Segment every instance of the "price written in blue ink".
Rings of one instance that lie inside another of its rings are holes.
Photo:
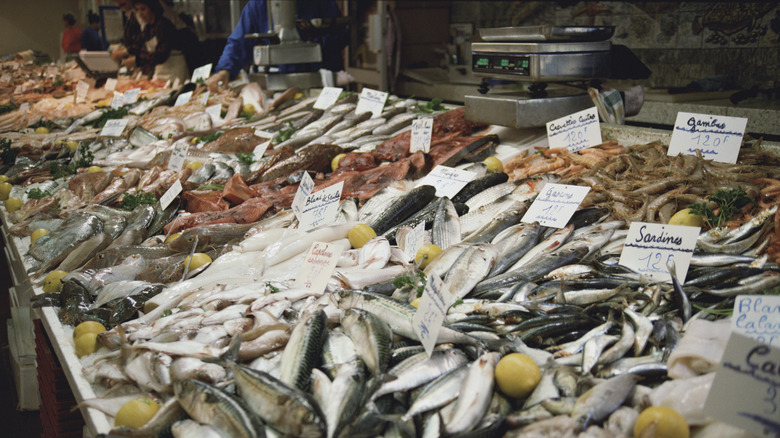
[[[590,190],[590,187],[558,184],[546,184],[542,189],[521,220],[524,223],[529,223],[538,222],[542,225],[549,227],[562,228],[566,226],[569,220]]]
[[[447,310],[454,300],[454,298],[449,292],[443,282],[438,275],[430,275],[427,280],[425,288],[417,310],[412,319],[413,329],[423,345],[428,356],[431,356],[436,344],[437,338],[446,314]]]
[[[701,114],[682,112],[678,112],[667,155],[675,156],[681,153],[685,155],[696,155],[700,152],[706,159],[727,163],[736,163],[747,123],[746,118]]]
[[[573,152],[600,144],[602,141],[597,108],[593,107],[552,121],[546,124],[548,137],[548,141],[550,148],[566,148],[568,151]]]
[[[700,229],[696,227],[677,225],[671,225],[637,222],[632,222],[620,258],[620,264],[649,277],[655,281],[671,282],[668,265],[674,264],[678,281],[684,283],[687,272]]]
[[[646,262],[643,267],[639,271],[644,273],[648,272],[659,273],[667,272],[667,265],[674,261],[674,254],[669,254],[661,252],[648,251],[646,256],[639,258],[639,262]]]

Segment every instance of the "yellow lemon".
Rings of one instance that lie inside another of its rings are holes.
[[[203,165],[202,164],[200,161],[195,161],[188,163],[185,167],[194,171],[195,170],[196,170]]]
[[[38,134],[47,134],[50,132],[48,128],[41,126],[43,127],[38,127],[35,129],[35,133]]]
[[[75,141],[71,140],[70,140],[65,143],[65,144],[69,149],[71,152],[75,152],[78,147],[79,147],[79,143]]]
[[[694,226],[701,227],[704,223],[704,219],[701,215],[694,214],[690,208],[686,208],[677,212],[671,217],[669,221],[669,225],[679,225]]]
[[[181,233],[175,233],[170,235],[165,239],[165,241],[163,242],[168,243],[176,239],[181,236]]]
[[[197,269],[208,263],[212,263],[212,259],[206,254],[202,253],[195,253],[190,257],[185,258],[185,266],[189,265],[189,272]]]
[[[5,181],[1,183],[0,184],[0,201],[4,201],[8,199],[10,192],[13,187],[14,186],[10,183],[9,183]]]
[[[442,249],[438,245],[429,244],[427,245],[423,245],[417,252],[415,258],[415,263],[419,265],[421,269],[424,268],[434,259],[440,254],[442,253]]]
[[[341,153],[337,155],[332,159],[331,166],[332,170],[335,171],[338,167],[341,158],[345,157],[346,155],[345,153]]]
[[[31,243],[35,242],[37,240],[41,237],[45,235],[50,233],[51,232],[47,229],[40,228],[42,229],[37,229],[33,231],[30,237],[31,239]]]
[[[98,334],[106,331],[107,329],[100,322],[94,321],[86,321],[81,323],[74,328],[73,334],[73,338],[77,339],[83,335],[89,333],[93,333]]]
[[[253,105],[249,104],[244,104],[242,108],[242,112],[247,114],[250,115],[250,116],[255,114],[256,112],[255,108]]]
[[[482,162],[486,165],[488,171],[493,172],[503,172],[503,165],[501,161],[496,157],[489,157]]]
[[[8,176],[4,175],[0,175],[0,182],[6,182],[9,178]]]
[[[421,302],[421,297],[417,297],[419,298],[415,298],[410,304],[412,306],[416,308],[420,307],[419,306],[420,300]]]
[[[139,428],[143,426],[156,414],[160,407],[158,403],[146,397],[142,397],[128,402],[121,407],[114,418],[114,427],[120,427]]]
[[[43,292],[58,292],[62,286],[61,279],[68,273],[61,270],[56,270],[51,272],[45,277],[43,287]]]
[[[98,347],[97,340],[98,333],[91,332],[87,332],[82,334],[76,338],[74,342],[76,355],[80,358],[84,356],[92,354],[96,351]]]
[[[498,362],[494,373],[496,382],[501,392],[510,397],[515,398],[523,398],[527,396],[535,389],[541,378],[541,373],[539,367],[529,356],[519,353],[512,353],[505,356]]]
[[[369,225],[365,224],[357,224],[349,231],[347,236],[349,241],[353,248],[357,249],[362,247],[369,241],[378,236],[375,232]]]
[[[23,205],[24,203],[21,198],[11,197],[5,201],[6,210],[9,212],[13,212],[19,210]]]
[[[59,146],[63,144],[64,142],[61,140],[56,140],[54,143],[55,146]]]
[[[91,166],[87,169],[87,173],[91,173],[104,172],[104,171],[101,167],[97,166]]]
[[[640,437],[647,427],[654,427],[654,432],[651,437],[658,438],[688,438],[690,434],[689,427],[684,417],[674,409],[663,406],[651,406],[643,411],[637,419],[634,429],[634,437]]]

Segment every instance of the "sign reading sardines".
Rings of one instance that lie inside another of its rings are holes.
[[[655,281],[661,281],[672,282],[670,271],[676,271],[677,280],[680,284],[684,283],[687,272],[699,233],[700,227],[676,225],[669,225],[639,222],[633,222],[629,229],[619,263],[649,277]]]

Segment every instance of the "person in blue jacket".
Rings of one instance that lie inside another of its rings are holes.
[[[225,85],[231,80],[237,77],[241,69],[253,62],[253,47],[257,44],[257,40],[248,40],[243,37],[247,34],[269,32],[268,25],[268,9],[266,0],[250,0],[243,9],[238,23],[228,39],[222,54],[214,70],[215,72],[209,80],[209,89],[213,91],[217,90],[220,84]],[[315,42],[321,43],[323,56],[322,68],[334,71],[343,70],[343,61],[341,55],[341,51],[346,44],[346,35],[316,37]],[[343,15],[334,0],[297,0],[297,18],[302,19],[339,17]]]
[[[83,29],[81,36],[81,43],[82,49],[89,51],[101,51],[107,49],[107,44],[102,38],[99,33],[100,29],[100,17],[90,10],[88,14],[88,26]]]

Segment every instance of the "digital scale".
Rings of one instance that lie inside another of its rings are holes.
[[[472,42],[472,70],[475,75],[483,78],[477,95],[465,95],[466,118],[471,121],[518,128],[544,126],[546,122],[595,106],[587,92],[587,88],[610,76],[612,45],[609,39],[614,34],[614,26],[590,27],[544,25],[487,29],[478,30],[483,42]],[[520,91],[499,87],[490,90],[489,78],[527,83],[527,89]]]

